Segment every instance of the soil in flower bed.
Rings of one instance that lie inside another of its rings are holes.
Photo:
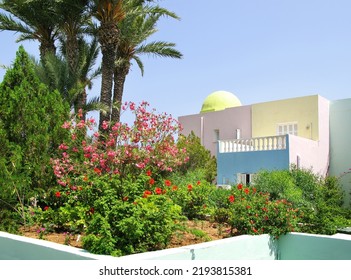
[[[187,221],[180,225],[178,230],[173,234],[172,239],[168,247],[169,248],[174,248],[194,244],[215,240],[221,239],[229,237],[229,226],[216,223],[212,223],[208,221],[197,220],[195,221]],[[41,236],[39,232],[41,228],[35,227],[20,227],[20,234],[27,237],[39,239],[43,239],[48,241],[71,246],[79,248],[82,248],[82,235],[77,234],[57,233],[51,233],[53,232],[46,233]]]

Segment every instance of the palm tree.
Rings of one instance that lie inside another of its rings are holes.
[[[160,17],[165,14],[177,18],[176,15],[166,10],[156,7],[152,7],[145,10],[142,14],[133,13],[129,14],[119,25],[120,31],[120,41],[117,50],[116,64],[114,72],[114,82],[113,105],[111,119],[111,121],[116,122],[120,121],[120,112],[125,81],[131,67],[131,61],[134,60],[140,68],[142,76],[144,73],[144,66],[139,56],[145,54],[160,57],[181,58],[182,54],[174,48],[176,44],[167,42],[159,41],[145,43],[146,40],[157,31],[156,24]],[[156,13],[152,13],[153,10]]]
[[[46,54],[55,54],[56,50],[55,44],[58,34],[54,8],[52,0],[34,0],[30,1],[20,0],[4,0],[0,2],[0,8],[6,12],[4,13],[0,13],[0,31],[4,31],[4,30],[17,32],[21,33],[17,41],[18,42],[26,40],[36,40],[39,42],[40,56],[42,60]]]
[[[124,19],[125,13],[123,6],[124,0],[94,0],[93,3],[94,4],[95,16],[99,23],[97,36],[100,44],[102,56],[101,71],[102,74],[100,98],[100,102],[108,108],[111,108],[112,100],[113,77],[114,71],[114,66],[119,39],[119,35],[118,23]],[[99,125],[100,130],[104,121],[109,121],[110,113],[104,114],[101,110],[100,114]]]
[[[84,86],[87,73],[81,75],[82,69],[82,62],[78,63],[80,58],[85,58],[89,51],[87,50],[88,46],[84,41],[84,35],[86,35],[87,30],[91,23],[91,15],[88,8],[89,0],[56,0],[56,14],[59,20],[58,27],[60,32],[59,37],[61,44],[61,51],[64,56],[68,66],[69,78],[70,76],[76,85],[80,84]],[[74,105],[75,109],[85,107],[87,98],[87,95],[85,87],[83,89],[78,91],[76,89],[75,93],[80,93],[75,98]],[[97,53],[96,41],[94,40],[92,46],[92,51]],[[85,112],[81,118],[85,119]],[[85,53],[80,54],[81,50]],[[94,64],[96,59],[94,58]],[[80,79],[81,81],[77,83]]]
[[[67,60],[69,65],[70,71],[74,72],[77,66],[79,54],[79,41],[83,38],[86,31],[87,26],[91,23],[91,16],[88,9],[89,0],[56,0],[57,3],[56,8],[56,13],[59,20],[58,25],[60,33],[59,38],[62,44],[64,44],[63,52],[65,52]]]
[[[97,59],[99,51],[97,40],[93,39],[91,43],[88,43],[81,38],[78,42],[78,54],[77,63],[75,72],[71,72],[69,62],[65,54],[57,56],[51,55],[46,56],[45,60],[38,64],[36,70],[38,75],[43,82],[48,85],[51,90],[57,89],[61,94],[64,100],[66,100],[70,105],[73,110],[77,113],[79,109],[83,109],[82,119],[85,119],[86,112],[93,110],[100,109],[97,98],[92,99],[87,103],[86,97],[87,99],[86,89],[92,89],[92,82],[101,72],[100,68],[95,70],[93,69]],[[84,97],[83,102],[82,101],[81,97]]]

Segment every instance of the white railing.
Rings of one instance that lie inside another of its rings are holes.
[[[283,150],[287,148],[287,135],[282,135],[280,136],[274,136],[260,137],[248,139],[239,139],[223,140],[219,140],[219,153],[245,152],[248,151],[264,151],[279,150]]]

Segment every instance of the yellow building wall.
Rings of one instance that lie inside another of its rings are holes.
[[[278,124],[296,122],[298,126],[298,136],[314,140],[318,140],[319,131],[318,122],[318,102],[319,96],[315,95],[313,96],[309,96],[275,101],[256,104],[252,105],[252,137],[260,137],[277,135]]]

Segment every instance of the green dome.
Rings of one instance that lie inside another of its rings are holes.
[[[207,96],[203,103],[200,113],[201,113],[224,110],[224,109],[233,107],[237,107],[242,105],[239,99],[233,94],[229,92],[225,91],[216,91]]]

